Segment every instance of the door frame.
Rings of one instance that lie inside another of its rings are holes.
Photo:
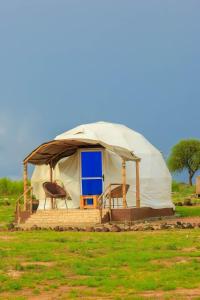
[[[81,170],[82,172],[81,165],[81,153],[84,152],[101,152],[102,154],[102,177],[103,175],[102,182],[102,193],[104,192],[104,188],[105,174],[105,148],[98,147],[96,148],[79,148],[78,151],[78,158],[79,162],[78,164],[79,172],[79,176],[80,192],[80,197],[82,194],[82,181]]]

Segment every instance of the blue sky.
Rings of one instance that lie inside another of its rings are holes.
[[[101,120],[122,123],[143,134],[167,156],[172,145],[182,138],[200,137],[200,127],[199,123],[200,103],[200,1],[189,1],[123,0],[83,0],[28,0],[0,0],[0,176],[9,176],[13,178],[21,176],[23,158],[37,145],[52,138],[56,135],[79,124]]]

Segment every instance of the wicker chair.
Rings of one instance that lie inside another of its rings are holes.
[[[123,186],[124,185],[121,184],[117,185],[117,187],[115,187],[109,191],[105,194],[105,198],[107,198],[108,200],[109,196],[112,200],[113,204],[113,209],[114,207],[114,199],[117,199],[117,207],[118,205],[118,199],[123,197]],[[128,192],[130,185],[128,184],[126,184],[126,193]],[[112,187],[112,184],[111,185]]]
[[[44,182],[43,184],[43,188],[45,193],[45,197],[44,210],[46,205],[46,199],[48,198],[57,199],[64,199],[65,201],[66,209],[67,207],[68,209],[66,200],[67,196],[67,193],[64,188],[57,184],[58,183],[52,182]],[[57,204],[55,201],[55,205],[57,209]]]

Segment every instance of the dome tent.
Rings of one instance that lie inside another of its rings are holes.
[[[104,190],[110,183],[117,182],[121,182],[121,157],[127,160],[126,167],[126,181],[130,186],[126,198],[128,207],[134,207],[136,203],[136,191],[135,164],[132,160],[131,156],[140,158],[140,199],[141,207],[148,207],[156,209],[169,208],[174,208],[171,199],[171,176],[161,153],[140,134],[123,125],[104,122],[97,122],[78,126],[75,128],[57,136],[54,141],[75,141],[85,143],[89,145],[98,145],[104,147],[103,156],[103,160]],[[68,157],[62,157],[55,166],[53,174],[53,179],[64,185],[70,196],[67,202],[69,208],[79,208],[80,204],[80,193],[81,189],[80,172],[80,155],[79,151],[75,151]],[[49,166],[42,164],[35,167],[31,180],[31,184],[33,187],[33,193],[40,202],[39,209],[43,209],[44,197],[45,199],[42,183],[49,180]],[[64,204],[62,200],[57,200],[58,208],[65,208]],[[46,207],[50,206],[50,200]]]

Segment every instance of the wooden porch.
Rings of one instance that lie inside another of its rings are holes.
[[[126,182],[126,162],[123,158],[122,163],[122,183],[113,183],[108,185],[101,195],[88,195],[80,196],[80,209],[76,209],[74,210],[66,208],[65,216],[68,221],[66,219],[66,224],[70,225],[70,212],[80,211],[76,214],[80,219],[79,223],[82,223],[86,214],[85,211],[91,211],[92,210],[98,211],[99,218],[97,223],[109,222],[113,221],[113,215],[112,211],[122,208],[124,209],[128,209],[126,198],[127,191],[129,186]],[[28,164],[24,162],[24,193],[18,199],[16,204],[16,208],[15,219],[17,224],[23,223],[27,221],[32,215],[40,215],[40,217],[44,216],[45,218],[46,213],[39,212],[35,210],[34,204],[35,200],[33,196],[33,190],[31,186],[28,186],[28,170],[27,168]],[[141,160],[136,160],[136,208],[140,208],[139,169],[139,161]],[[63,215],[63,209],[56,209],[56,199],[51,198],[51,210],[47,210],[49,215],[51,215],[50,211],[56,211],[55,215],[58,217]],[[53,182],[53,169],[50,164],[50,182],[54,183]],[[87,205],[87,199],[93,199],[93,205]],[[122,199],[122,205],[119,205],[119,198]],[[38,219],[34,217],[31,219],[38,220]],[[87,214],[91,214],[90,212]],[[107,215],[105,218],[105,214]]]
[[[52,224],[54,223],[53,216],[57,215],[57,220],[64,215],[66,219],[64,223],[69,225],[71,221],[71,215],[75,216],[80,220],[79,223],[86,223],[87,217],[96,215],[96,219],[93,217],[93,222],[102,223],[106,221],[115,221],[116,216],[123,215],[125,219],[130,217],[130,209],[134,210],[133,205],[136,209],[140,209],[140,173],[139,175],[140,158],[136,157],[133,153],[129,153],[129,151],[125,150],[121,159],[121,183],[112,183],[105,187],[101,195],[85,195],[80,195],[80,209],[66,209],[65,211],[62,209],[56,209],[56,198],[51,197],[51,206],[53,213],[49,209],[45,212],[39,211],[35,211],[33,193],[32,187],[28,186],[28,164],[39,165],[45,164],[49,165],[49,182],[54,184],[53,173],[54,167],[60,159],[71,155],[81,148],[87,149],[92,147],[95,149],[103,146],[97,145],[93,145],[86,143],[75,141],[58,140],[60,141],[52,141],[41,145],[24,159],[23,165],[24,191],[23,195],[17,200],[16,207],[16,223],[18,224],[26,222],[29,222],[29,219],[39,222],[38,216],[45,219],[47,215],[51,224],[51,220],[50,215],[52,218]],[[130,160],[136,163],[133,171],[135,175],[136,194],[135,196],[136,202],[133,201],[132,208],[128,207],[126,197],[129,186],[126,179],[126,161]],[[122,199],[121,206],[118,205],[118,198]],[[88,205],[88,199],[92,200],[92,204]],[[134,219],[134,214],[132,213],[131,218]],[[110,146],[105,147],[110,150]]]

